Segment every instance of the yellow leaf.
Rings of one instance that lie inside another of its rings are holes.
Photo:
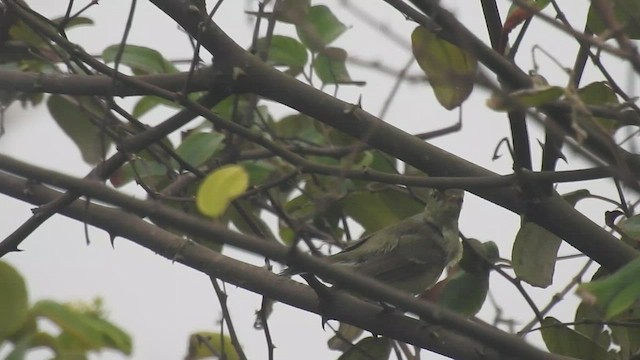
[[[226,209],[231,201],[243,193],[247,189],[249,182],[249,176],[243,167],[239,165],[228,165],[220,168],[208,175],[201,184],[196,195],[196,204],[199,211],[204,215],[212,218],[220,216]]]

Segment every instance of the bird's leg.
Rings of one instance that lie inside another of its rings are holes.
[[[305,274],[300,274],[305,280],[308,284],[317,294],[319,303],[318,306],[321,317],[323,330],[328,320],[325,311],[333,300],[333,296],[330,288],[323,284],[313,275],[304,273]]]

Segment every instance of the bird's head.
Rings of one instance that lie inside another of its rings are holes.
[[[458,220],[463,200],[464,190],[458,189],[439,190],[435,189],[431,191],[431,195],[426,204],[424,212],[425,220],[429,221],[435,224],[442,225],[445,223],[454,222]]]

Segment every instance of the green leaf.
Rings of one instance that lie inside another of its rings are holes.
[[[232,200],[243,193],[248,187],[249,176],[243,167],[239,165],[228,165],[219,168],[207,176],[201,184],[197,192],[196,199],[196,204],[198,209],[203,215],[214,218],[220,216],[226,209]]]
[[[313,52],[318,52],[336,39],[348,29],[342,22],[341,23],[327,6],[321,5],[310,7],[305,19],[296,23],[296,30],[299,37],[303,44]]]
[[[360,82],[353,82],[346,67],[347,52],[343,49],[330,47],[324,49],[319,53],[314,62],[313,65],[315,72],[320,80],[325,84],[339,84],[350,83],[363,84]]]
[[[611,358],[606,350],[601,347],[595,342],[584,335],[569,328],[561,323],[556,319],[551,317],[546,317],[541,324],[541,333],[544,341],[550,352],[560,355],[572,357],[579,359],[600,360],[605,360]]]
[[[303,143],[309,143],[321,145],[326,143],[326,137],[317,129],[322,125],[316,120],[304,114],[292,114],[281,119],[274,124],[276,134],[281,137],[287,140],[299,140]]]
[[[367,191],[360,191],[351,193],[344,201],[344,213],[364,227],[366,233],[374,232],[388,226],[395,224],[400,221],[421,211],[425,206],[417,201],[409,195],[395,189],[390,188],[382,191],[371,192]]]
[[[290,37],[279,35],[273,35],[270,40],[268,52],[268,62],[275,66],[286,66],[290,68],[302,70],[303,67],[307,64],[308,58],[308,53],[306,47],[297,40]],[[261,38],[257,40],[257,47],[260,52],[266,45],[267,38]]]
[[[104,319],[94,312],[75,308],[69,305],[60,304],[56,302],[48,300],[44,300],[36,303],[33,307],[32,311],[35,316],[47,318],[58,326],[63,331],[58,338],[61,350],[79,350],[83,351],[98,350],[105,348],[110,348],[118,350],[126,354],[130,354],[132,350],[131,338],[123,331]]]
[[[538,107],[547,104],[560,98],[564,94],[564,90],[562,87],[554,86],[542,86],[534,88],[515,91],[509,94],[509,99],[505,99],[502,95],[494,95],[487,100],[486,104],[490,108],[497,111],[512,111],[521,108]]]
[[[338,358],[338,360],[384,360],[388,359],[392,348],[392,344],[390,339],[383,337],[368,337],[361,340]]]
[[[607,82],[593,82],[577,90],[577,94],[582,101],[587,105],[604,106],[610,106],[615,107],[620,104],[616,94]],[[621,126],[620,122],[613,119],[610,119],[598,117],[594,117],[594,121],[602,127],[607,133],[612,134]]]
[[[640,39],[640,23],[638,20],[638,14],[640,14],[640,3],[636,0],[612,0],[607,2],[613,4],[613,12],[618,24],[621,26],[623,31],[632,39]],[[589,9],[587,21],[587,26],[594,34],[601,35],[608,30],[601,19],[599,14],[592,5]]]
[[[231,340],[228,336],[213,332],[200,331],[189,336],[188,352],[186,358],[192,360],[208,358],[212,357],[229,360],[239,360],[239,356]],[[216,352],[212,353],[211,348]]]
[[[28,297],[25,281],[18,271],[5,261],[0,261],[0,297],[0,339],[4,339],[5,337],[14,333],[22,328],[27,319]]]
[[[417,27],[411,35],[413,53],[419,65],[427,76],[437,99],[442,106],[449,110],[460,106],[468,97],[473,89],[477,67],[477,59],[467,52],[443,39],[439,39],[434,33],[422,27]]]
[[[150,161],[140,158],[138,158],[125,164],[115,172],[110,178],[112,185],[116,187],[121,187],[134,180],[137,173],[141,180],[148,186],[154,187],[167,178],[168,170],[166,166],[155,161]]]
[[[464,270],[460,269],[448,280],[443,291],[438,300],[438,304],[451,310],[459,313],[465,316],[472,316],[479,312],[485,301],[489,287],[489,271],[483,272],[469,273]]]
[[[197,167],[201,165],[223,147],[224,135],[220,133],[204,132],[191,132],[176,149],[176,153],[184,160],[192,166]]]
[[[552,284],[555,265],[557,257],[557,253],[562,241],[561,239],[533,222],[523,221],[520,230],[516,236],[512,251],[512,262],[515,273],[522,280],[536,287],[546,287]]]
[[[90,120],[93,117],[102,118],[100,111],[91,98],[79,97],[65,97],[57,95],[51,95],[47,102],[48,109],[55,121],[77,146],[81,153],[84,161],[90,164],[96,164],[103,158],[103,154],[109,150],[112,142],[109,137],[103,134],[101,129],[95,126]]]
[[[605,320],[600,309],[595,306],[582,302],[576,310],[575,319],[576,324],[575,326],[575,330],[600,345],[604,349],[609,349],[611,342],[611,338],[610,333],[605,330],[604,325]]]
[[[640,259],[636,259],[606,278],[596,280],[589,283],[580,285],[577,291],[578,295],[588,304],[597,304],[603,310],[605,319],[610,319],[630,308],[637,300],[640,296],[640,283],[637,279],[640,272]]]
[[[65,24],[65,30],[67,30],[74,27],[85,25],[92,25],[95,23],[94,22],[91,18],[79,16],[76,16],[72,18]],[[58,26],[65,20],[65,17],[60,17],[52,20],[52,22]]]
[[[121,64],[125,65],[131,68],[134,73],[139,74],[156,74],[173,73],[177,72],[175,66],[164,58],[161,53],[153,49],[145,47],[133,45],[125,45],[122,55]],[[105,63],[114,62],[120,47],[120,44],[110,46],[103,50],[102,56]]]
[[[275,166],[270,163],[266,161],[246,161],[241,163],[249,175],[249,184],[252,186],[257,186],[263,183],[272,177],[277,170]]]

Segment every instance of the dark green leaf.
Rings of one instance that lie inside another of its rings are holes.
[[[168,61],[158,51],[146,47],[131,45],[125,45],[122,55],[121,62],[123,64],[130,67],[135,74],[153,74],[174,73],[178,71],[173,64]],[[121,45],[113,45],[106,48],[103,52],[102,56],[105,63],[115,62],[114,61]]]
[[[437,302],[442,306],[466,316],[472,316],[479,312],[485,301],[489,286],[489,271],[473,273],[469,273],[464,270],[460,269],[452,276],[451,276]]]
[[[0,339],[4,339],[8,335],[10,335],[22,328],[27,318],[28,300],[28,296],[25,282],[22,276],[10,265],[4,261],[0,261],[0,295],[0,324]]]
[[[85,162],[91,164],[95,164],[101,160],[105,152],[109,150],[112,142],[107,136],[102,134],[102,130],[94,125],[90,120],[93,117],[103,117],[93,100],[89,98],[79,97],[65,97],[57,95],[53,95],[48,98],[47,104],[49,111],[56,122],[62,129],[73,141],[79,149]]]
[[[547,317],[542,321],[541,328],[542,337],[548,349],[553,353],[560,355],[572,357],[579,359],[600,360],[606,360],[610,358],[606,350],[601,347],[595,342],[580,333],[573,330],[562,324],[557,320],[551,317]]]

